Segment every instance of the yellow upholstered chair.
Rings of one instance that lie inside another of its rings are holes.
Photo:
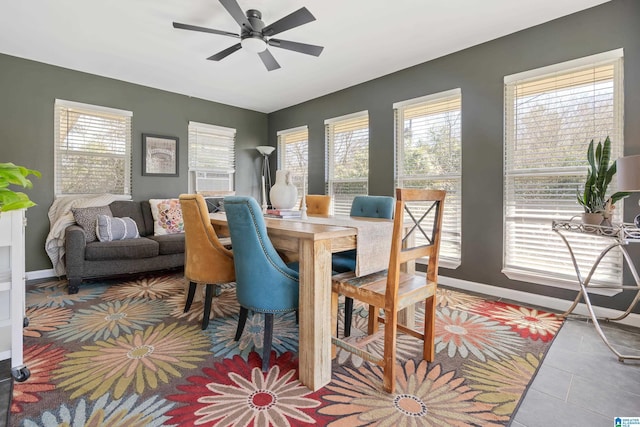
[[[233,254],[231,250],[227,249],[218,238],[211,224],[206,203],[202,195],[198,194],[181,194],[179,198],[183,215],[185,238],[185,278],[190,283],[184,311],[187,312],[190,308],[198,285],[206,285],[202,330],[206,329],[208,325],[213,294],[217,292],[217,285],[235,281],[235,274]]]
[[[392,394],[395,389],[396,365],[396,339],[398,331],[406,333],[423,341],[423,360],[433,361],[435,353],[434,348],[434,338],[438,263],[445,191],[412,189],[397,189],[393,234],[388,270],[371,274],[363,277],[356,277],[353,271],[336,274],[332,278],[332,299],[331,303],[333,328],[336,332],[338,312],[338,298],[339,294],[362,301],[369,306],[368,337],[358,341],[340,339],[336,336],[332,337],[332,342],[339,347],[355,354],[383,368],[383,389]],[[425,302],[425,313],[424,330],[417,331],[398,323],[398,311],[420,302]],[[426,277],[401,271],[402,266],[417,259],[428,257]],[[384,335],[383,356],[368,351],[367,347],[377,335]],[[405,220],[412,219],[415,224],[405,235],[406,227]],[[378,323],[384,323],[384,332],[379,332]],[[380,309],[384,311],[384,317],[379,317]]]
[[[331,195],[306,195],[305,200],[307,207],[307,214],[312,215],[319,215],[328,216],[330,213],[331,199]]]

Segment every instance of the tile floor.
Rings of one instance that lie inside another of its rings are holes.
[[[590,322],[584,319],[572,318],[565,323],[552,345],[539,371],[518,410],[511,427],[543,427],[556,426],[603,427],[614,426],[614,417],[640,417],[640,361],[627,361],[621,364],[599,338]],[[620,345],[619,350],[623,353],[640,354],[640,330],[606,324],[602,325],[610,341]],[[11,385],[9,361],[1,361],[0,366],[0,426],[6,426]]]

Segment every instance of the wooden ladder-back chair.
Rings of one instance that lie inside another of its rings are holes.
[[[423,340],[423,360],[434,361],[434,336],[439,252],[445,192],[440,190],[404,189],[397,189],[393,236],[388,270],[371,274],[363,277],[356,277],[354,271],[334,275],[332,279],[332,320],[336,331],[338,308],[338,296],[341,294],[369,305],[369,314],[368,337],[357,343],[353,340],[347,341],[336,336],[332,337],[333,344],[382,367],[384,372],[383,390],[393,393],[395,389],[396,363],[396,336],[399,331]],[[398,312],[419,302],[425,302],[425,316],[424,327],[422,331],[415,330],[398,323]],[[404,272],[402,267],[408,263],[427,256],[428,262],[426,277]],[[380,335],[384,336],[383,358],[368,351],[365,346]],[[379,331],[378,323],[384,323],[384,331]],[[384,311],[384,317],[379,317],[380,309]]]

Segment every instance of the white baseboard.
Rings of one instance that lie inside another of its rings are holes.
[[[33,280],[49,278],[56,278],[57,276],[54,270],[52,269],[49,269],[45,270],[41,270],[26,272],[26,280]]]
[[[454,288],[507,299],[521,303],[525,305],[532,305],[549,308],[561,312],[563,312],[571,306],[571,301],[525,292],[494,286],[447,277],[439,276],[438,280],[440,284]],[[618,310],[603,307],[593,306],[597,316],[612,318],[619,316],[622,312]],[[625,319],[615,322],[617,323],[640,328],[640,315],[631,312]],[[587,316],[589,315],[587,307],[584,303],[579,303],[572,313]]]

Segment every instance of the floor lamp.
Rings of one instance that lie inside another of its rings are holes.
[[[269,146],[257,146],[256,148],[259,153],[263,156],[261,185],[262,197],[262,207],[263,213],[267,213],[266,212],[268,205],[267,200],[267,196],[272,186],[271,182],[271,178],[269,162],[269,157],[275,149],[275,147]]]

